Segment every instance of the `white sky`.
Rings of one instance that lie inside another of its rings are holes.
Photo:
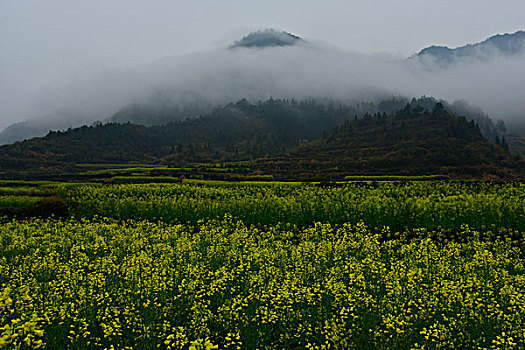
[[[395,55],[408,56],[431,44],[442,44],[451,47],[477,42],[497,33],[513,32],[525,29],[525,0],[395,0],[339,1],[335,0],[313,1],[306,0],[298,1],[268,0],[259,2],[235,0],[89,0],[0,0],[0,129],[15,121],[23,120],[30,116],[29,102],[33,95],[49,86],[59,85],[90,75],[106,68],[127,66],[157,59],[165,56],[204,50],[226,40],[235,39],[254,28],[275,28],[285,30],[306,38],[321,40],[348,50],[354,50],[366,53],[385,52]]]

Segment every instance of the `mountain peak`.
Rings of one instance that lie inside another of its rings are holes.
[[[415,55],[418,57],[431,57],[444,64],[448,64],[460,58],[475,58],[483,60],[494,55],[510,56],[519,55],[525,53],[525,31],[518,31],[511,34],[508,33],[495,35],[490,37],[484,41],[455,48],[449,48],[445,46],[431,46],[423,49]]]
[[[240,40],[233,43],[228,49],[243,48],[263,48],[281,46],[292,46],[302,40],[300,37],[284,31],[277,31],[273,29],[265,29],[267,30],[253,32],[247,35]]]

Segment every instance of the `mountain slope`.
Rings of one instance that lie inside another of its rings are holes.
[[[433,92],[438,95],[476,100],[476,95],[491,96],[484,103],[485,109],[496,106],[490,113],[494,116],[522,116],[520,88],[523,84],[521,60],[513,59],[520,51],[524,32],[493,37],[485,42],[468,46],[470,48],[486,47],[488,53],[501,52],[513,58],[498,60],[495,64],[496,70],[480,67],[471,72],[471,65],[465,65],[440,81],[435,74],[426,74],[438,67],[432,59],[403,60],[343,51],[314,40],[307,41],[291,33],[268,30],[250,33],[238,40],[210,50],[183,55],[172,56],[126,68],[112,70],[72,82],[66,92],[51,86],[42,87],[45,98],[25,101],[32,106],[30,115],[38,118],[10,126],[0,133],[0,145],[46,134],[50,130],[61,130],[98,121],[130,122],[147,125],[159,125],[209,113],[215,107],[245,98],[251,101],[263,100],[270,97],[303,99],[312,97],[322,99],[330,98],[346,103],[358,101],[372,101],[378,103],[381,99],[397,95],[404,91]],[[435,50],[427,49],[414,58],[431,57]],[[451,87],[445,94],[441,89],[442,85]],[[452,53],[460,50],[446,49]]]
[[[12,145],[0,147],[0,168],[5,169],[26,169],[48,166],[66,165],[73,163],[154,162],[170,163],[205,162],[245,159],[252,159],[269,154],[276,154],[298,145],[301,140],[311,140],[321,137],[324,130],[329,130],[356,114],[356,109],[344,106],[325,106],[313,101],[296,102],[272,99],[258,104],[251,104],[244,100],[218,108],[209,114],[204,116],[158,126],[147,127],[133,124],[118,124],[114,123],[77,128],[63,132],[53,132],[42,138],[37,138]]]
[[[477,177],[495,175],[504,178],[516,177],[523,173],[523,160],[518,156],[512,156],[505,148],[507,143],[494,144],[483,137],[477,124],[451,114],[439,102],[431,113],[417,103],[406,104],[405,108],[388,116],[384,114],[367,115],[357,120],[356,109],[346,106],[323,105],[313,101],[301,102],[272,99],[258,104],[251,104],[244,100],[218,108],[208,115],[166,125],[147,127],[128,123],[87,126],[62,132],[51,132],[45,137],[0,147],[0,169],[12,175],[20,171],[71,167],[81,163],[141,163],[174,165],[247,160],[254,161],[250,171],[254,174],[270,174],[277,178],[298,180],[341,179],[346,175],[379,174],[419,175],[424,174],[445,174],[455,176]]]
[[[475,122],[467,122],[465,118],[455,116],[449,113],[438,103],[431,113],[417,105],[414,109],[408,103],[405,108],[389,116],[379,114],[349,121],[335,131],[316,141],[296,148],[280,156],[259,160],[253,166],[263,172],[271,174],[277,178],[310,180],[329,179],[341,179],[349,175],[424,175],[441,174],[464,177],[480,177],[493,175],[504,178],[524,176],[525,163],[521,157],[510,155],[501,145],[497,145],[484,138]]]
[[[63,113],[57,112],[52,115],[48,115],[42,118],[30,119],[22,122],[18,122],[10,125],[0,132],[0,145],[8,144],[37,137],[45,136],[50,130],[64,130],[70,128],[82,126],[82,125],[91,123],[91,121],[88,117],[74,113]]]
[[[431,110],[435,103],[439,102],[443,104],[447,110],[454,114],[463,116],[469,120],[473,120],[480,127],[482,134],[490,140],[494,141],[498,135],[500,138],[505,132],[505,124],[500,120],[496,125],[480,107],[468,104],[467,102],[461,100],[450,103],[430,97],[424,96],[417,99],[413,98],[412,100],[402,97],[395,97],[375,103],[367,102],[355,103],[351,105],[345,104],[345,108],[348,109],[352,117],[356,115],[360,116],[366,113],[384,113],[391,114],[401,109],[409,102],[413,107],[418,106]],[[202,115],[210,115],[211,107],[207,106],[208,110],[205,109],[206,106],[195,106],[186,109],[174,108],[159,108],[159,106],[135,104],[122,109],[111,118],[112,122],[122,123],[129,122],[146,126],[167,124],[171,121],[183,120],[189,117],[192,118]],[[316,103],[323,105],[338,105],[335,101],[318,100]],[[335,125],[329,124],[321,127],[321,131],[328,130]],[[281,103],[274,99],[274,103]]]
[[[498,55],[506,57],[518,56],[525,53],[525,31],[519,31],[512,34],[495,35],[479,43],[467,45],[452,49],[445,46],[430,46],[420,51],[416,56],[420,58],[432,58],[437,63],[442,66],[447,66],[461,59],[470,59],[485,60]]]

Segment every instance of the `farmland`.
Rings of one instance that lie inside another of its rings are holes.
[[[66,204],[69,212],[61,217],[5,217],[0,224],[0,347],[14,348],[133,349],[290,349],[407,348],[420,349],[481,348],[517,348],[525,346],[525,185],[519,182],[503,183],[476,181],[354,181],[342,183],[213,182],[187,180],[167,184],[33,183],[3,183],[0,192],[0,206],[31,210],[41,201]]]

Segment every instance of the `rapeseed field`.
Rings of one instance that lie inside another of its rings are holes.
[[[20,349],[445,349],[457,348],[508,349],[525,348],[525,209],[523,184],[458,183],[437,181],[416,183],[359,183],[340,187],[305,184],[242,184],[96,185],[58,186],[55,192],[71,206],[70,218],[3,219],[0,223],[0,347]]]

